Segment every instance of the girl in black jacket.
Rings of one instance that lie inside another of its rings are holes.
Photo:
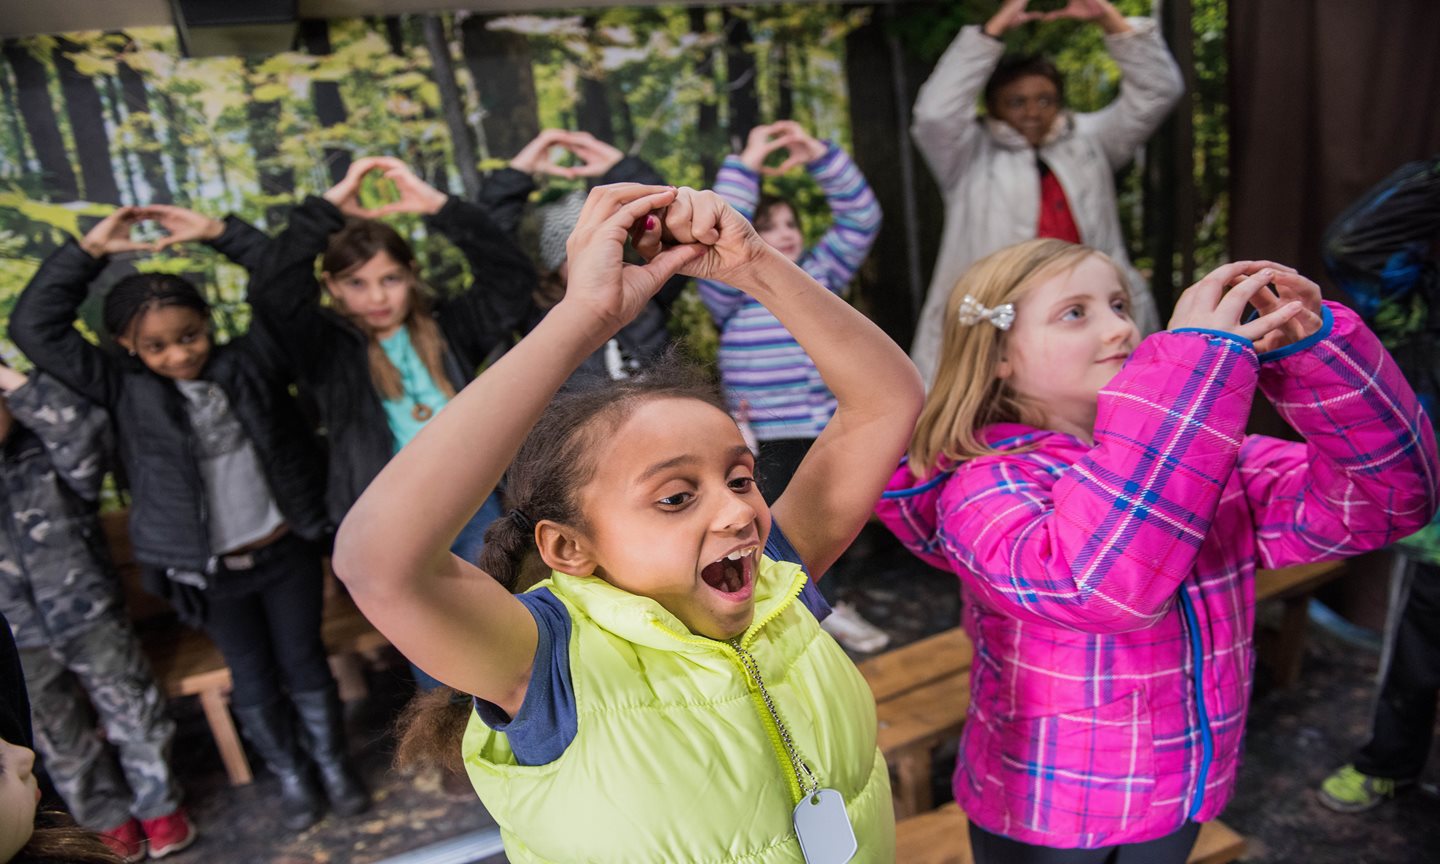
[[[153,219],[171,233],[163,244],[202,239],[252,271],[265,253],[267,236],[232,216],[222,223],[178,207],[120,208],[96,225],[79,243],[69,242],[48,258],[21,295],[10,320],[10,336],[38,367],[112,413],[132,496],[130,530],[134,551],[150,585],[161,584],[183,618],[202,625],[219,647],[233,675],[232,709],[246,734],[282,783],[283,823],[296,831],[318,820],[324,805],[294,727],[292,709],[299,714],[330,806],[343,816],[361,812],[370,800],[346,757],[341,707],[320,634],[323,583],[318,542],[333,530],[322,503],[322,457],[288,390],[287,371],[275,361],[274,335],[257,319],[246,336],[219,347],[211,343],[209,306],[193,284],[170,274],[135,274],[119,280],[104,298],[103,323],[129,357],[117,357],[89,343],[74,326],[78,308],[110,254],[154,248],[129,239],[134,223]]]
[[[328,516],[336,525],[384,465],[473,377],[477,369],[495,349],[505,347],[530,315],[537,276],[528,258],[480,207],[433,189],[396,158],[371,157],[355,160],[345,178],[320,197],[310,197],[292,211],[288,228],[274,240],[264,266],[252,281],[251,301],[255,316],[281,335],[279,343],[300,387],[315,404],[329,445]],[[459,296],[432,300],[411,247],[395,230],[371,217],[394,213],[422,213],[429,227],[450,239],[467,258],[473,284]],[[471,562],[477,558],[485,527],[500,514],[499,498],[493,495],[458,536],[451,550]],[[401,193],[398,201],[376,211],[363,210],[358,199],[361,180],[371,172],[382,172]],[[433,686],[433,680],[416,669],[421,687]],[[317,255],[323,275],[314,277]]]

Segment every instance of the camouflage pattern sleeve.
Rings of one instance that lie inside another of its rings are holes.
[[[88,501],[98,501],[114,439],[108,412],[88,401],[43,372],[35,371],[26,384],[8,394],[7,402],[17,421],[29,429],[40,439],[57,473],[76,494]]]

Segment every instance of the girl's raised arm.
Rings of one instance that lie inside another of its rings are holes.
[[[761,239],[751,225],[713,193],[683,190],[665,219],[667,223],[694,226],[678,240],[716,245],[684,272],[698,278],[718,280],[743,289],[775,315],[809,355],[838,402],[838,409],[772,510],[814,579],[824,573],[858,534],[907,445],[925,397],[918,372],[904,352],[882,330]]]
[[[462,527],[499,482],[504,470],[556,391],[577,367],[637,313],[670,275],[697,253],[692,247],[667,250],[642,267],[623,263],[623,247],[632,228],[675,199],[674,189],[620,184],[591,192],[567,247],[573,272],[566,296],[527,337],[452,400],[380,473],[350,511],[337,536],[333,567],[367,617],[408,657],[444,683],[515,712],[523,701],[538,637],[533,618],[514,597],[485,572],[448,552]]]

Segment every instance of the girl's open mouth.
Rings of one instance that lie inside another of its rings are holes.
[[[754,554],[758,547],[748,547],[733,552],[711,563],[702,569],[701,576],[705,583],[717,591],[734,599],[741,599],[748,594],[754,582],[755,560]]]

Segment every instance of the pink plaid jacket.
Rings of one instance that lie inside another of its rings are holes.
[[[964,624],[975,646],[970,707],[953,784],[956,799],[976,825],[1023,842],[1054,847],[1096,847],[1149,840],[1177,830],[1187,820],[1210,821],[1224,809],[1234,786],[1251,686],[1255,570],[1343,557],[1386,545],[1424,526],[1437,506],[1437,465],[1433,430],[1388,354],[1352,312],[1328,304],[1323,329],[1302,343],[1260,358],[1243,339],[1201,331],[1156,334],[1145,340],[1100,397],[1093,448],[1070,436],[1011,424],[985,430],[999,454],[975,459],[920,482],[902,465],[877,509],[882,520],[919,558],[959,574],[965,603]],[[1243,434],[1257,385],[1307,443]]]

